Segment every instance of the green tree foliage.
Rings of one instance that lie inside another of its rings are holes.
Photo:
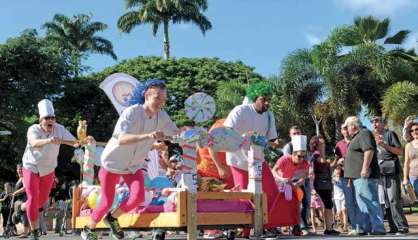
[[[81,14],[76,15],[71,18],[61,14],[56,14],[51,22],[47,22],[43,26],[46,30],[46,35],[48,39],[69,52],[74,66],[75,76],[78,76],[81,66],[81,60],[87,57],[89,53],[97,53],[111,56],[115,60],[117,60],[117,56],[114,52],[112,43],[108,40],[102,37],[96,35],[97,33],[105,30],[108,26],[104,23],[91,21],[92,17],[91,15]]]
[[[158,57],[139,57],[124,61],[119,64],[105,70],[99,73],[91,75],[87,79],[98,82],[101,81],[110,74],[118,72],[123,72],[131,75],[135,77],[140,81],[153,78],[161,79],[166,81],[168,88],[168,100],[166,109],[172,118],[179,124],[185,121],[186,117],[183,109],[185,99],[195,92],[204,92],[215,97],[217,88],[223,82],[235,81],[244,84],[254,80],[260,80],[263,78],[254,72],[253,69],[245,65],[241,62],[224,62],[214,58],[200,58],[194,59],[186,58],[165,60]],[[218,108],[228,111],[224,106],[218,104]],[[110,101],[106,100],[108,105],[111,109]]]
[[[236,80],[232,81],[223,82],[219,83],[218,87],[216,91],[216,95],[215,99],[217,107],[217,114],[218,118],[226,118],[231,110],[236,106],[241,104],[246,94],[246,90],[247,84],[242,84],[244,83],[239,81]]]
[[[312,117],[314,105],[319,102],[323,92],[323,82],[318,72],[314,67],[310,50],[306,49],[299,49],[288,55],[282,62],[280,70],[280,75],[269,79],[275,87],[275,98],[272,102],[272,109],[276,116],[278,123],[279,131],[282,136],[288,136],[288,129],[293,125],[299,125],[306,134],[310,135],[314,134]]]
[[[164,36],[164,41],[163,45],[164,49],[164,58],[165,60],[169,59],[170,55],[169,25],[170,21],[174,24],[191,22],[199,27],[203,34],[212,27],[211,23],[203,13],[207,8],[207,0],[125,0],[126,8],[129,11],[120,17],[117,24],[119,29],[123,32],[128,33],[136,26],[144,24],[152,24],[152,32],[155,37],[159,27],[163,24]]]
[[[26,142],[26,132],[29,125],[37,122],[37,109],[36,105],[39,100],[46,97],[53,99],[57,98],[63,90],[64,83],[68,80],[71,67],[67,62],[67,56],[62,53],[59,48],[54,47],[50,42],[38,37],[35,30],[26,30],[21,36],[9,39],[6,43],[0,45],[0,130],[10,130],[13,135],[5,137],[0,136],[0,158],[1,164],[0,169],[2,177],[7,178],[15,176],[15,164],[21,159]]]
[[[331,99],[336,113],[337,122],[342,123],[338,118],[342,118],[343,113],[351,112],[355,114],[360,108],[360,103],[367,107],[369,113],[377,114],[381,114],[382,107],[381,103],[385,90],[394,83],[405,79],[409,80],[416,79],[417,70],[411,63],[401,58],[396,56],[395,52],[387,51],[383,44],[401,44],[408,35],[409,30],[402,30],[390,37],[387,36],[390,23],[389,19],[380,20],[370,16],[355,18],[353,25],[337,27],[333,30],[328,38],[322,43],[314,47],[313,52],[313,56],[314,64],[323,76],[330,92]]]
[[[407,116],[414,115],[418,114],[418,85],[408,81],[404,81],[393,84],[391,87],[389,87],[384,95],[382,102],[383,110],[383,117],[387,118],[393,122],[395,126],[399,126],[403,124],[403,122]]]

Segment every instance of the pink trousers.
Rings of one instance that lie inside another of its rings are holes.
[[[121,203],[119,207],[125,213],[139,206],[139,204],[143,202],[145,197],[144,182],[144,177],[143,173],[141,169],[137,170],[134,174],[118,174],[112,173],[101,167],[99,173],[99,177],[101,188],[101,199],[99,204],[93,212],[92,214],[92,218],[94,222],[98,223],[109,210],[113,204],[115,193],[115,186],[119,183],[122,178],[129,188],[129,198]]]
[[[34,221],[38,219],[39,215],[40,208],[48,201],[49,194],[53,184],[54,178],[54,172],[52,172],[47,175],[41,177],[39,174],[35,173],[28,169],[23,168],[23,178],[25,190],[27,196],[26,207],[26,213],[29,221]]]

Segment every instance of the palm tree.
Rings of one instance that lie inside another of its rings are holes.
[[[242,83],[242,82],[237,80],[228,81],[220,82],[217,88],[216,93],[217,117],[221,118],[225,118],[234,107],[242,103],[246,93],[246,89],[247,85]]]
[[[75,75],[77,76],[80,70],[79,69],[81,59],[89,53],[97,53],[111,56],[115,60],[117,60],[117,56],[114,52],[112,43],[108,40],[102,37],[96,35],[96,33],[104,30],[108,27],[106,24],[99,22],[91,22],[91,15],[82,14],[76,15],[71,18],[61,14],[56,14],[51,22],[45,23],[42,27],[46,29],[46,37],[65,49],[70,51],[72,60],[76,68]]]
[[[382,102],[383,112],[383,117],[387,118],[393,122],[396,126],[400,126],[403,122],[406,117],[410,115],[416,115],[418,111],[418,104],[417,106],[418,98],[418,85],[408,81],[403,81],[394,84],[390,87],[388,89],[384,95]]]
[[[161,24],[163,25],[164,37],[163,48],[164,46],[164,59],[166,60],[170,57],[169,26],[170,20],[173,24],[184,22],[191,22],[195,24],[199,27],[203,34],[212,27],[211,22],[201,13],[207,9],[207,0],[125,0],[127,10],[132,9],[137,9],[135,10],[129,11],[120,17],[117,23],[118,27],[122,32],[129,33],[135,26],[143,24],[152,24],[152,32],[154,36],[156,36],[158,29]]]
[[[323,80],[318,72],[315,68],[312,61],[312,52],[308,49],[297,49],[289,54],[281,63],[279,76],[275,76],[268,79],[273,83],[274,91],[275,91],[271,106],[271,110],[275,113],[276,119],[280,124],[278,126],[280,133],[286,136],[289,128],[293,125],[305,126],[304,127],[305,134],[310,134],[314,133],[305,131],[307,129],[314,126],[312,121],[313,109],[316,103],[320,102],[324,92],[324,87]]]
[[[390,23],[389,17],[382,20],[377,19],[372,16],[367,16],[365,17],[356,17],[352,26],[347,27],[344,38],[340,38],[342,44],[346,46],[354,46],[364,44],[377,43],[375,42],[379,40],[384,39],[384,44],[402,44],[408,36],[410,32],[409,30],[403,30],[399,31],[391,37],[387,37],[389,29]]]

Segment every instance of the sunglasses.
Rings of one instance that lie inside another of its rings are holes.
[[[415,129],[411,129],[410,132],[410,133],[414,132],[418,132],[418,128],[413,128]]]
[[[307,156],[305,155],[295,155],[298,157],[296,158],[303,159]]]
[[[55,120],[55,117],[53,116],[48,116],[43,118],[46,120]]]

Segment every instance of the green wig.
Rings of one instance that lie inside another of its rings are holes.
[[[268,82],[264,81],[259,81],[261,82],[254,82],[249,85],[246,90],[246,95],[253,103],[258,98],[256,97],[265,96],[272,96],[273,92],[272,87]]]

